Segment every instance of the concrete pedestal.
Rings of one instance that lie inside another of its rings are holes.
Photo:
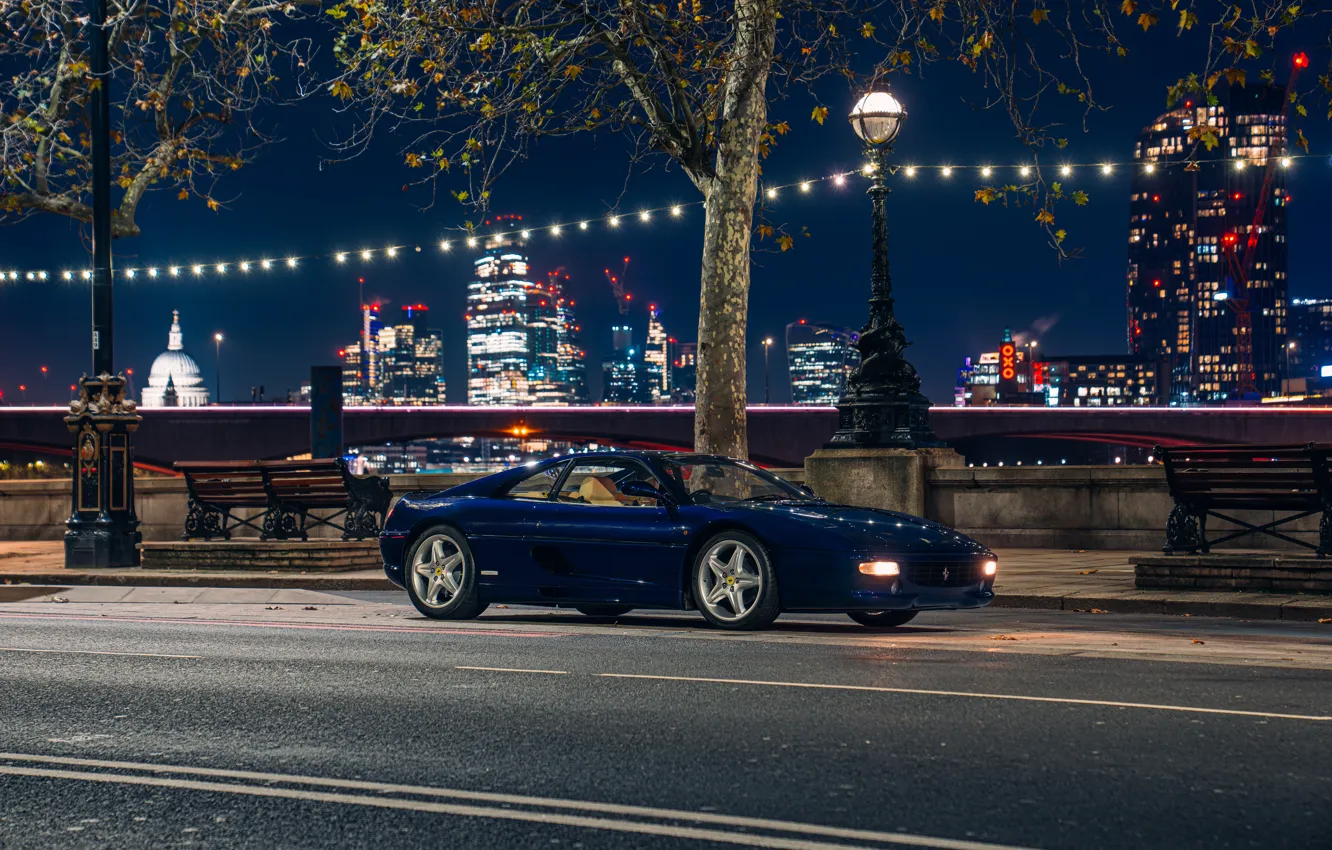
[[[963,456],[948,448],[897,449],[887,448],[852,448],[840,449],[822,448],[805,460],[806,482],[818,496],[835,503],[894,510],[918,516],[924,516],[929,470],[936,468],[959,468],[964,466]]]

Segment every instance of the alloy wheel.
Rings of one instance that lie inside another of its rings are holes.
[[[746,544],[733,539],[723,539],[714,544],[705,555],[706,568],[698,571],[698,600],[714,618],[724,621],[738,621],[754,609],[762,596],[764,580],[757,556]]]
[[[434,608],[445,607],[462,591],[464,576],[465,558],[457,543],[448,536],[440,534],[431,536],[418,547],[411,570],[416,597],[425,605]]]

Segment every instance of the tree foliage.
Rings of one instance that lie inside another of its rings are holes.
[[[148,190],[168,190],[181,200],[200,199],[216,210],[215,186],[222,175],[241,168],[252,151],[270,139],[250,120],[259,105],[299,94],[308,80],[308,41],[281,38],[279,30],[319,0],[110,0],[107,24],[111,65],[112,127],[113,235],[137,235],[136,211]],[[41,211],[84,221],[91,219],[90,93],[103,82],[91,76],[86,5],[78,0],[21,0],[0,5],[0,222],[12,222]]]

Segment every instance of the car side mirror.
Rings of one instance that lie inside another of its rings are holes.
[[[664,505],[670,505],[674,503],[667,494],[645,481],[630,481],[619,486],[620,493],[626,496],[639,499],[650,499]]]
[[[813,489],[809,486],[805,484],[799,484],[799,488],[807,494],[813,496],[817,495]]]

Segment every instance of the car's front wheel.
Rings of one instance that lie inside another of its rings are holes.
[[[897,610],[872,612],[859,611],[847,612],[850,618],[863,626],[881,628],[895,627],[903,625],[914,619],[919,612],[914,610]]]
[[[778,591],[775,575],[763,546],[751,535],[736,531],[724,531],[712,538],[701,548],[693,566],[692,587],[695,604],[700,612],[712,625],[731,630],[748,630],[764,628],[772,624],[780,613]]]
[[[412,603],[423,615],[435,619],[470,619],[479,615],[487,606],[478,599],[476,565],[465,536],[455,528],[440,525],[425,531],[407,552],[407,590]]]

